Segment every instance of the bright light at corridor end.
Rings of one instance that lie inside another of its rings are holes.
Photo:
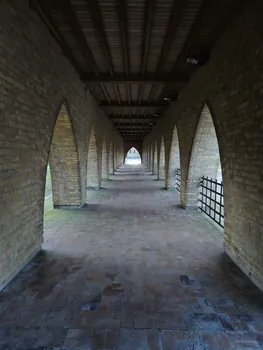
[[[125,164],[141,164],[141,158],[139,152],[135,149],[137,148],[132,147],[127,153],[125,160]]]

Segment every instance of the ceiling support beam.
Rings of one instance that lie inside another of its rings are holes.
[[[120,123],[114,123],[113,125],[118,128],[128,128],[126,129],[133,128],[150,128],[155,125],[154,124],[150,125],[149,122],[146,124],[136,124]]]
[[[111,77],[112,76],[114,75],[114,70],[111,56],[107,38],[105,31],[101,12],[98,0],[94,0],[92,1],[86,0],[86,3],[89,10],[91,14],[92,22],[93,20],[93,25],[101,41],[106,60]],[[121,99],[119,89],[114,82],[114,89],[119,103],[121,103]]]
[[[185,2],[185,0],[174,0],[174,3],[169,22],[166,35],[163,46],[161,51],[159,60],[156,69],[156,73],[161,72],[171,48],[174,39],[177,32],[177,29],[183,15],[183,10]],[[152,85],[148,99],[151,101],[155,91],[155,85]]]
[[[68,24],[71,31],[78,45],[87,61],[92,68],[92,70],[95,76],[99,76],[99,71],[94,60],[92,52],[87,42],[84,34],[80,26],[71,3],[69,0],[64,0],[63,6],[59,6],[55,3],[51,1],[47,1],[41,0],[42,8],[48,8],[50,13],[50,11],[53,7],[57,11],[61,12],[63,14],[64,18]],[[101,83],[100,86],[101,90],[110,104],[110,99],[106,89]],[[65,42],[67,46],[67,44],[61,33],[58,31],[63,39],[62,46],[60,45],[63,51],[67,53],[67,47],[65,47]],[[69,48],[69,51],[72,52],[71,48]],[[80,68],[78,71],[81,72]]]
[[[144,13],[144,24],[145,22],[144,31],[144,35],[142,45],[142,49],[141,68],[141,76],[144,76],[147,62],[150,44],[153,21],[154,12],[156,4],[156,0],[146,0],[145,4]],[[142,98],[143,90],[143,82],[139,85],[138,98],[138,103],[140,104]],[[137,110],[137,115],[139,112],[139,110]]]
[[[170,103],[153,102],[151,103],[147,101],[142,101],[139,105],[137,102],[133,101],[130,103],[126,101],[127,102],[122,102],[121,105],[117,102],[119,101],[112,101],[110,105],[107,101],[102,101],[98,104],[102,107],[106,107],[121,108],[144,108],[148,107],[151,108],[165,108],[169,107]]]
[[[72,54],[72,50],[64,38],[61,34],[55,22],[47,10],[47,7],[44,1],[31,1],[30,4],[31,8],[33,8],[37,13],[41,19],[45,24],[49,30],[52,36],[56,41],[68,59],[79,74],[81,75],[81,68],[78,62],[75,58],[73,52]]]
[[[111,115],[107,117],[109,118],[107,119],[114,120],[112,119],[121,120],[133,120],[131,119],[140,120],[147,120],[147,121],[151,120],[155,121],[159,119],[159,117],[154,117],[151,115],[127,115],[121,116]]]
[[[120,31],[122,50],[123,61],[124,65],[126,74],[128,77],[130,74],[129,50],[128,47],[128,38],[127,19],[127,15],[126,0],[118,0],[117,7],[117,11],[118,19],[120,26]],[[131,99],[131,95],[130,86],[129,83],[126,87],[128,100],[130,103]]]
[[[187,83],[189,79],[188,77],[173,77],[169,74],[164,75],[164,74],[160,75],[154,74],[145,74],[143,77],[139,75],[134,74],[127,77],[125,74],[116,74],[112,75],[106,74],[101,74],[98,76],[93,76],[88,74],[84,74],[81,78],[82,81],[88,85],[101,83],[106,84],[108,83],[113,84],[158,84],[165,85],[169,84],[174,86],[174,87],[178,86],[179,90]]]

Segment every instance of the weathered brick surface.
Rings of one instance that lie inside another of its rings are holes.
[[[171,143],[168,143],[167,147],[171,146],[170,147],[170,151],[169,149],[167,153],[166,151],[167,161],[169,162],[168,167],[166,167],[165,186],[167,188],[175,188],[176,184],[176,169],[181,167],[180,166],[180,161],[179,144],[178,135],[176,126],[175,125],[174,129]]]
[[[189,167],[191,156],[197,127],[205,102],[209,106],[212,116],[217,136],[220,153],[224,186],[225,220],[225,246],[232,257],[239,265],[259,286],[263,289],[263,225],[263,206],[262,181],[263,177],[262,140],[263,110],[263,45],[262,2],[257,0],[248,3],[236,17],[218,41],[212,52],[210,60],[205,66],[198,69],[188,85],[180,94],[177,101],[173,102],[166,114],[155,128],[152,135],[145,140],[144,147],[157,140],[159,152],[162,134],[171,145],[174,126],[177,126],[180,147],[181,189],[181,205],[188,205],[187,201],[192,201],[187,186],[192,171]],[[168,154],[165,159],[170,159]]]
[[[163,180],[165,177],[165,151],[164,138],[162,137],[160,150],[158,156],[158,164],[157,179],[159,180]]]
[[[89,138],[88,150],[87,167],[87,187],[90,188],[100,188],[101,182],[101,178],[99,175],[100,170],[99,167],[98,149],[96,133],[94,127],[92,127]]]
[[[0,167],[0,286],[29,258],[40,248],[42,243],[44,194],[46,171],[52,138],[56,122],[64,126],[59,132],[54,134],[51,150],[51,172],[56,175],[54,181],[55,203],[66,205],[78,205],[86,202],[86,191],[88,140],[92,124],[96,130],[98,152],[100,156],[104,138],[108,144],[112,141],[119,150],[120,159],[122,140],[117,133],[113,136],[113,128],[90,93],[86,91],[74,69],[63,55],[47,29],[38,16],[29,6],[28,1],[13,0],[0,4],[0,33],[0,151],[1,158]],[[67,105],[69,120],[65,113],[61,117],[58,113],[64,101]],[[67,170],[60,170],[52,168],[54,162],[63,166],[67,165]],[[99,170],[101,172],[101,157],[98,158]],[[68,139],[61,144],[63,136]],[[64,185],[66,177],[69,185]]]
[[[74,206],[81,206],[81,190],[79,166],[78,155],[71,122],[66,104],[63,104],[58,114],[58,115],[54,130],[50,150],[49,160],[52,182],[53,202],[55,206],[63,206],[67,205]]]
[[[102,150],[102,179],[108,179],[109,175],[109,161],[110,161],[108,149],[106,142],[104,140]]]

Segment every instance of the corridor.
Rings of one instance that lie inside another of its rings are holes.
[[[0,294],[0,349],[21,349],[128,350],[155,350],[196,349],[200,350],[233,349],[263,349],[263,310],[262,295],[257,289],[225,255],[223,245],[223,233],[196,211],[186,211],[180,208],[178,192],[163,190],[164,184],[141,165],[122,165],[108,181],[104,181],[101,190],[87,190],[88,203],[82,209],[52,210],[44,217],[45,229],[43,249],[16,277]]]

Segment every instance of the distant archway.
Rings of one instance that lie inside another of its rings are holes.
[[[94,127],[92,127],[90,133],[87,162],[87,187],[90,188],[99,188],[100,186],[99,170],[98,155],[96,139],[96,135],[95,132]]]
[[[159,156],[158,176],[158,180],[164,180],[165,178],[165,152],[164,137],[162,136],[160,151]]]
[[[180,161],[179,142],[177,130],[177,127],[175,126],[173,131],[172,140],[169,158],[168,172],[167,187],[170,188],[175,188],[176,186],[176,170],[180,168]]]
[[[141,164],[141,157],[139,153],[135,147],[132,147],[127,153],[125,159],[125,164]]]
[[[109,166],[108,155],[106,141],[104,140],[102,148],[102,179],[108,179],[109,173]]]
[[[52,192],[52,197],[50,197],[48,202],[45,201],[45,206],[44,211],[48,210],[47,205],[50,206],[52,199],[54,207],[69,206],[81,206],[81,191],[80,180],[79,163],[77,149],[73,132],[72,125],[67,107],[65,103],[63,103],[59,111],[53,133],[52,141],[50,146],[49,163],[47,167],[46,186],[46,191],[50,193]],[[51,188],[50,184],[52,184],[52,191]]]
[[[196,208],[198,206],[200,183],[201,177],[204,176],[214,179],[218,178],[219,174],[218,173],[221,169],[220,156],[218,142],[212,116],[207,105],[205,104],[202,110],[197,127],[192,149],[189,166],[188,173],[186,193],[186,200],[185,207]]]

